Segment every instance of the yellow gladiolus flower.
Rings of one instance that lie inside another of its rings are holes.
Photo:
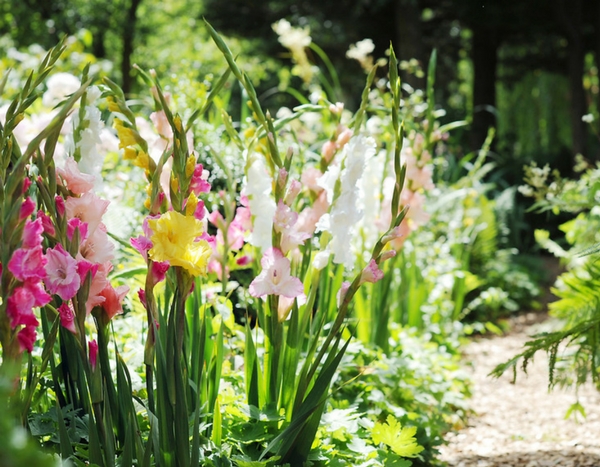
[[[175,211],[170,211],[155,219],[149,219],[148,224],[154,233],[151,237],[153,246],[149,251],[149,255],[152,260],[157,262],[168,261],[171,266],[179,266],[185,268],[192,276],[206,275],[208,262],[212,253],[212,249],[206,240],[196,240],[203,232],[202,223],[192,216],[186,216]]]
[[[117,131],[118,135],[119,142],[119,148],[123,148],[137,144],[137,142],[134,134],[134,130],[125,126],[121,120],[115,118],[114,126]]]
[[[196,159],[193,155],[189,155],[186,161],[185,172],[186,173],[186,177],[191,177],[194,172],[194,171],[196,164]]]

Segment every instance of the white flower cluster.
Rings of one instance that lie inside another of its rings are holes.
[[[278,34],[280,43],[285,47],[293,51],[303,50],[304,48],[309,46],[312,40],[310,34],[310,30],[308,27],[302,28],[296,28],[291,25],[289,21],[282,19],[272,25],[274,31]]]
[[[252,214],[252,232],[248,240],[250,244],[260,248],[265,251],[272,246],[272,234],[273,220],[276,210],[275,201],[271,195],[272,191],[272,179],[269,174],[263,158],[260,154],[256,153],[251,156],[252,160],[247,171],[246,181],[243,194],[249,198],[249,207]]]
[[[372,40],[367,38],[363,40],[359,41],[355,44],[350,45],[349,49],[346,53],[346,57],[348,58],[357,60],[365,70],[369,71],[373,64],[373,60],[370,54],[375,50],[375,46]]]
[[[333,261],[338,264],[343,264],[346,269],[350,270],[354,267],[355,256],[351,248],[352,240],[357,225],[363,217],[363,213],[358,205],[358,201],[361,196],[359,185],[360,180],[364,172],[366,160],[371,158],[375,154],[376,146],[375,141],[371,138],[361,135],[352,137],[343,150],[343,164],[339,179],[339,195],[333,200],[333,204],[329,213],[322,216],[317,225],[317,230],[331,233],[331,239],[325,250],[316,255],[314,266],[318,268],[324,267],[330,254],[333,254]],[[328,198],[333,197],[337,167],[331,167],[318,183],[327,191]]]

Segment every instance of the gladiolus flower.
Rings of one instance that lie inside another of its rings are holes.
[[[202,235],[202,223],[192,216],[186,216],[174,211],[170,211],[155,219],[149,219],[148,224],[154,233],[151,238],[153,245],[148,253],[150,258],[156,262],[168,261],[171,266],[179,266],[184,268],[193,276],[206,275],[208,261],[212,253],[212,249],[206,240],[196,239]]]
[[[14,329],[19,325],[23,325],[37,327],[39,323],[33,312],[33,308],[35,305],[35,297],[24,287],[16,287],[11,296],[7,299],[6,314],[10,321],[11,328]]]
[[[64,199],[61,196],[57,195],[55,197],[56,212],[61,216],[63,216],[65,212],[65,203]]]
[[[361,273],[360,284],[367,282],[375,283],[380,280],[384,277],[383,271],[379,269],[377,262],[372,258],[366,267],[365,267]]]
[[[80,197],[69,197],[65,202],[66,211],[68,219],[77,218],[88,224],[88,235],[92,236],[99,225],[100,225],[102,217],[105,213],[110,202],[100,198],[95,194],[91,192],[87,192]]]
[[[304,295],[304,288],[302,282],[297,278],[290,275],[290,262],[279,249],[272,247],[266,250],[261,260],[262,272],[252,282],[249,287],[249,294],[255,297],[261,297],[267,295],[281,295],[285,297],[292,298]]]
[[[37,219],[41,219],[41,224],[43,228],[43,232],[51,236],[54,236],[56,232],[55,231],[54,225],[52,223],[52,219],[44,212],[40,210],[39,210],[37,214]]]
[[[91,366],[92,371],[95,371],[97,363],[98,347],[96,340],[92,340],[88,342],[89,357],[89,361]]]
[[[60,184],[64,185],[71,193],[78,195],[88,192],[94,187],[95,179],[95,175],[84,174],[80,171],[77,163],[73,157],[67,157],[65,163],[64,168],[57,168],[56,171],[58,175],[57,180]]]
[[[65,301],[58,309],[61,325],[71,332],[71,333],[75,334],[77,333],[75,325],[75,318],[74,313],[72,309]]]
[[[35,211],[36,205],[34,201],[29,197],[27,197],[23,202],[21,206],[20,213],[19,218],[20,216],[20,220],[23,220],[27,218]]]
[[[82,221],[78,218],[71,218],[67,223],[67,236],[70,241],[72,241],[75,229],[79,230],[79,240],[80,244],[84,242],[87,238],[88,232],[88,224]]]
[[[22,236],[22,248],[27,249],[32,249],[41,246],[42,239],[42,233],[44,232],[43,221],[38,218],[34,222],[28,219],[25,224]]]
[[[17,335],[17,339],[19,343],[19,347],[21,352],[27,350],[30,354],[33,349],[33,345],[36,339],[36,333],[35,326],[26,326],[22,329],[21,329]]]
[[[44,257],[42,247],[38,246],[33,248],[26,249],[22,248],[15,250],[8,264],[9,271],[20,281],[25,281],[29,279],[38,280],[42,280],[46,277],[45,266],[48,260]]]
[[[122,313],[122,301],[129,290],[129,286],[121,286],[114,288],[109,282],[101,292],[100,295],[105,298],[104,302],[100,305],[104,311],[109,322],[115,315]]]
[[[64,300],[70,300],[77,292],[80,286],[80,276],[77,270],[77,261],[59,244],[53,249],[46,250],[46,256],[48,260],[46,267],[47,276],[45,282],[48,289],[52,294],[56,294]]]

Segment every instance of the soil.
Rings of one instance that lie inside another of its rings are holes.
[[[467,421],[466,427],[447,436],[448,445],[441,448],[441,460],[454,467],[551,467],[600,466],[600,392],[590,384],[579,388],[577,393],[572,389],[556,388],[549,393],[547,359],[545,353],[538,353],[528,368],[527,375],[520,370],[514,385],[511,371],[497,379],[487,376],[494,367],[519,353],[530,335],[546,330],[556,324],[543,313],[528,313],[513,319],[512,329],[506,336],[481,338],[473,341],[465,348],[466,369],[472,376],[473,382],[471,406],[476,414]],[[565,419],[567,409],[578,400],[584,406],[587,417],[578,421],[572,417]]]

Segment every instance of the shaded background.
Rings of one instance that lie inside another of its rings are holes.
[[[16,48],[39,44],[48,49],[64,34],[79,36],[93,55],[113,61],[112,77],[133,97],[138,87],[132,63],[155,69],[163,76],[172,74],[202,81],[222,73],[225,63],[209,40],[202,21],[204,17],[230,41],[233,51],[239,54],[269,107],[290,103],[270,92],[282,78],[282,70],[290,65],[288,52],[279,44],[271,24],[284,17],[295,26],[310,26],[312,40],[326,51],[338,72],[348,107],[355,107],[364,83],[364,73],[358,63],[344,57],[349,45],[365,38],[371,38],[376,46],[374,57],[383,57],[391,41],[400,60],[416,59],[424,70],[432,50],[437,49],[436,102],[448,112],[442,121],[469,120],[470,126],[453,134],[452,151],[458,158],[481,146],[490,125],[498,128],[491,158],[497,165],[493,181],[501,188],[522,183],[522,165],[535,160],[539,165],[548,164],[570,175],[575,155],[580,153],[592,161],[600,159],[600,147],[595,129],[598,119],[590,125],[582,121],[582,116],[589,113],[597,117],[599,96],[597,59],[600,55],[600,0],[339,0],[335,1],[242,0],[3,0],[0,4],[0,34]],[[403,81],[415,87],[425,87],[421,74],[404,73]],[[303,83],[288,75],[292,85],[301,88]],[[526,218],[528,223],[540,223],[539,219]]]

